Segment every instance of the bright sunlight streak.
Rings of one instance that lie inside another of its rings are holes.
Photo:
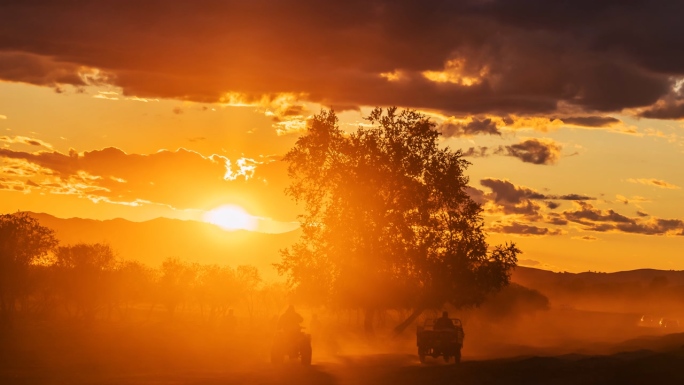
[[[204,221],[210,223],[217,225],[226,230],[237,230],[241,229],[248,230],[255,230],[257,226],[257,219],[246,212],[242,207],[234,205],[224,205],[207,212],[204,216]]]

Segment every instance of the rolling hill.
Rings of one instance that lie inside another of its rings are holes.
[[[233,266],[249,264],[259,268],[264,278],[268,280],[278,278],[277,273],[271,264],[280,260],[279,250],[294,244],[299,235],[299,231],[277,234],[270,234],[246,231],[226,231],[215,225],[201,222],[159,218],[143,222],[134,222],[122,219],[98,220],[75,218],[64,219],[41,213],[31,213],[41,224],[54,230],[61,244],[89,243],[102,242],[110,244],[120,258],[127,260],[136,260],[155,267],[168,257],[177,257],[183,260],[207,264],[223,264]]]
[[[258,267],[266,279],[275,279],[279,277],[271,265],[280,259],[279,251],[293,244],[299,238],[300,230],[278,234],[270,234],[246,231],[226,231],[215,225],[202,222],[162,218],[141,222],[134,222],[123,219],[97,220],[74,218],[64,219],[41,213],[30,213],[43,224],[55,230],[62,244],[104,242],[110,244],[122,259],[140,261],[155,267],[168,257],[177,257],[183,260],[208,264],[225,264],[233,266],[248,264]],[[561,288],[572,291],[576,288],[593,288],[617,286],[647,287],[658,280],[668,286],[684,286],[684,271],[668,271],[648,269],[607,273],[593,272],[572,273],[564,272],[555,272],[534,268],[518,266],[513,273],[512,281],[527,287],[536,289],[549,294]]]

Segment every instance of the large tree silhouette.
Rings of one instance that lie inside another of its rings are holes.
[[[377,108],[367,118],[369,125],[349,134],[340,129],[335,111],[324,111],[312,118],[306,132],[283,159],[289,163],[288,172],[292,182],[286,193],[304,205],[304,213],[300,218],[303,231],[300,240],[290,248],[283,251],[282,261],[276,267],[299,292],[315,293],[320,301],[347,307],[364,309],[366,331],[372,332],[374,314],[379,310],[391,308],[412,309],[412,315],[395,329],[399,333],[427,308],[438,308],[449,302],[458,307],[480,304],[489,293],[507,285],[519,251],[513,244],[489,248],[485,238],[480,205],[474,202],[465,191],[469,179],[463,174],[468,165],[460,153],[438,146],[439,133],[428,117],[415,111]]]
[[[27,213],[17,213],[0,215],[0,321],[4,324],[10,322],[15,311],[15,306],[17,299],[27,294],[29,290],[29,274],[31,265],[40,259],[47,256],[50,251],[56,247],[58,243],[53,230],[43,226],[34,218]]]

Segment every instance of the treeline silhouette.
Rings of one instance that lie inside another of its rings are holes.
[[[170,257],[158,266],[150,266],[120,257],[109,245],[101,243],[60,245],[53,230],[45,227],[27,213],[0,215],[0,318],[2,326],[11,329],[17,318],[39,320],[72,319],[91,321],[98,319],[113,320],[126,320],[135,315],[136,319],[164,318],[171,319],[179,313],[196,314],[203,318],[234,317],[232,309],[240,309],[240,313],[249,319],[271,317],[279,313],[286,305],[288,290],[284,283],[267,283],[262,280],[259,270],[255,266],[243,265],[234,267],[193,263]]]
[[[45,227],[27,213],[0,214],[0,288],[2,324],[10,329],[17,319],[46,321],[75,320],[84,325],[97,320],[108,321],[165,321],[192,318],[234,327],[238,319],[264,330],[273,330],[278,316],[289,303],[313,306],[307,322],[315,311],[324,312],[339,324],[354,325],[364,322],[363,303],[316,304],[317,293],[295,292],[286,282],[265,282],[256,267],[248,265],[233,266],[193,263],[169,256],[159,266],[150,266],[138,261],[128,260],[117,254],[110,245],[102,243],[83,243],[60,246],[53,230]],[[532,296],[515,285],[499,294],[534,304],[534,311],[547,308],[547,300],[535,291]],[[391,327],[406,318],[411,309],[399,307],[378,312],[375,322],[382,327]],[[507,297],[507,307],[513,310],[516,300]],[[492,293],[492,303],[496,303],[496,295]],[[505,313],[518,313],[514,311],[500,310]]]
[[[105,319],[128,319],[134,311],[143,317],[152,317],[159,314],[170,319],[180,312],[197,314],[203,317],[227,317],[232,309],[238,308],[248,318],[272,316],[282,310],[287,300],[287,288],[282,283],[264,283],[256,266],[243,265],[235,267],[192,263],[169,257],[160,266],[152,267],[137,261],[119,259],[109,245],[100,243],[59,246],[52,257],[30,266],[23,292],[14,299],[15,315],[47,319],[57,317],[76,318],[84,320]]]

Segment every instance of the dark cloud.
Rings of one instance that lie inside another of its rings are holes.
[[[489,147],[471,147],[462,154],[466,157],[487,157],[491,155],[504,155],[518,158],[524,162],[543,165],[555,164],[560,157],[561,146],[552,140],[547,140],[529,139],[514,145],[500,146],[491,148]]]
[[[465,157],[485,157],[489,156],[488,151],[489,147],[471,147],[469,148],[461,154]]]
[[[228,92],[240,92],[252,97],[287,92],[307,95],[303,98],[330,106],[391,105],[437,110],[451,115],[484,114],[558,114],[565,108],[587,114],[648,107],[670,94],[676,77],[684,75],[684,51],[674,48],[684,46],[684,34],[679,33],[684,3],[675,0],[550,2],[541,0],[487,1],[424,1],[352,0],[322,4],[311,0],[275,1],[201,0],[191,1],[151,0],[49,1],[31,0],[0,2],[0,79],[50,86],[105,81],[122,87],[126,95],[217,102]],[[495,127],[481,121],[479,127],[458,127],[454,132],[494,133]],[[643,115],[673,117],[682,115],[655,109]]]
[[[569,222],[560,215],[560,214],[555,213],[551,213],[549,214],[548,214],[545,221],[548,223],[561,226],[569,224],[567,223]]]
[[[517,186],[507,180],[503,180],[488,178],[480,181],[481,185],[490,188],[492,191],[494,201],[499,202],[504,201],[512,203],[521,203],[524,199],[539,200],[549,199],[564,200],[582,201],[589,200],[594,200],[595,198],[578,194],[554,195],[543,194],[526,187]],[[549,203],[554,204],[551,202],[547,202],[547,207]],[[549,207],[554,208],[558,206],[553,207],[549,206]]]
[[[556,197],[552,198],[554,199],[567,200],[575,201],[579,201],[594,200],[595,198],[583,195],[577,194],[566,194],[568,195],[563,195]]]
[[[447,122],[441,125],[437,130],[441,131],[443,136],[448,137],[452,137],[471,136],[480,134],[501,135],[501,133],[494,122],[490,118],[481,119],[474,118],[473,120],[467,123],[459,123]]]
[[[490,189],[492,192],[483,196],[493,203],[496,207],[495,211],[505,214],[520,215],[529,221],[538,221],[545,220],[546,222],[558,225],[564,225],[568,223],[567,219],[556,213],[550,213],[545,217],[542,212],[542,206],[535,201],[543,201],[544,205],[553,210],[560,205],[547,199],[581,201],[584,200],[593,200],[594,198],[577,194],[571,194],[558,196],[556,195],[544,194],[529,188],[515,185],[508,181],[489,178],[480,181],[481,185]]]
[[[565,218],[569,221],[580,223],[588,223],[586,221],[597,222],[633,223],[635,220],[619,214],[612,210],[602,210],[594,208],[593,206],[585,202],[577,202],[578,208],[577,210],[564,212]]]
[[[649,220],[642,220],[647,214],[639,212],[637,213],[639,217],[635,218],[626,217],[612,210],[604,210],[598,209],[585,202],[576,202],[577,209],[563,212],[563,217],[569,221],[584,225],[586,230],[601,232],[620,232],[647,235],[684,235],[684,221],[677,219],[650,218]]]
[[[530,189],[523,187],[518,187],[507,181],[492,179],[485,179],[480,181],[481,185],[489,188],[493,191],[486,196],[496,205],[498,211],[508,215],[511,214],[524,216],[527,220],[536,221],[542,218],[540,212],[541,206],[532,200],[544,199],[544,195]]]
[[[476,188],[474,188],[469,186],[465,188],[465,192],[469,195],[472,200],[481,205],[485,203],[486,203],[487,199],[485,192]]]
[[[361,110],[359,106],[357,105],[350,105],[352,104],[344,105],[339,105],[335,104],[337,105],[330,105],[330,108],[337,112],[351,111],[355,111],[360,112]]]
[[[663,235],[669,233],[673,233],[677,235],[684,235],[684,221],[675,219],[655,219],[645,223],[619,223],[615,225],[615,229],[623,232],[647,235]]]
[[[609,116],[581,116],[577,117],[571,117],[561,118],[564,123],[578,126],[591,127],[605,127],[622,122],[620,120]]]
[[[650,215],[646,213],[641,211],[637,211],[636,214],[641,217],[646,217]]]
[[[560,156],[560,151],[562,147],[553,141],[543,141],[536,139],[529,139],[517,144],[505,147],[505,155],[506,155],[518,158],[524,162],[542,165],[547,165],[556,163]]]
[[[616,230],[616,226],[614,224],[606,223],[594,223],[592,224],[587,224],[587,228],[585,229],[598,232],[606,232]]]
[[[298,105],[293,105],[285,108],[281,113],[282,116],[299,116],[304,114],[308,111],[307,110],[304,106]]]
[[[534,201],[550,198],[547,196],[529,188],[516,186],[509,181],[494,179],[484,179],[479,182],[493,191],[485,196],[494,203],[497,208],[496,210],[504,214],[520,215],[531,221],[537,221],[543,218],[541,211],[542,207]]]
[[[524,187],[519,187],[508,181],[495,179],[484,179],[480,181],[480,184],[491,189],[493,200],[498,203],[503,202],[507,202],[516,204],[528,199],[545,199],[546,196],[531,189]]]
[[[81,76],[79,76],[80,66],[76,64],[56,61],[48,56],[39,55],[26,52],[9,51],[3,51],[0,47],[0,79],[53,87],[59,93],[61,89],[55,85],[62,84],[69,84],[81,86],[86,84]]]
[[[496,224],[489,229],[489,231],[503,233],[525,235],[558,235],[562,234],[562,231],[558,229],[552,229],[535,226],[522,223],[518,222],[514,222],[510,224]]]
[[[679,102],[674,102],[662,104],[658,104],[641,112],[639,116],[647,118],[658,119],[680,119],[684,118],[684,100]]]

